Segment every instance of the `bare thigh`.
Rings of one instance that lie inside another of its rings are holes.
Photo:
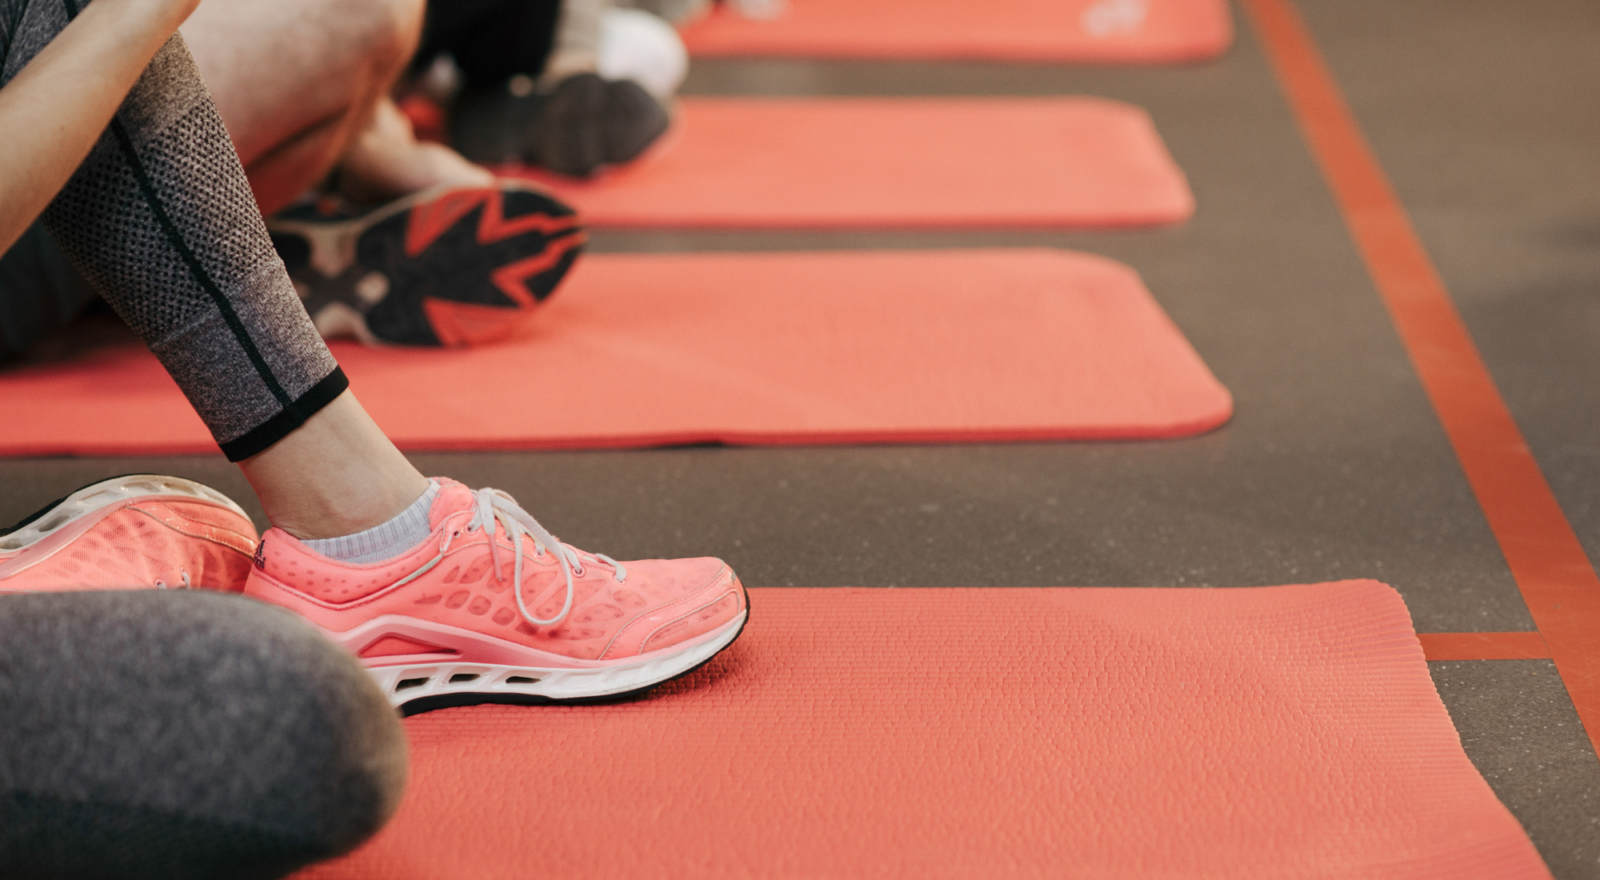
[[[350,138],[365,120],[362,111],[370,111],[409,58],[419,36],[424,8],[423,0],[205,0],[181,30],[247,170],[257,160],[317,127],[338,126],[343,139]]]

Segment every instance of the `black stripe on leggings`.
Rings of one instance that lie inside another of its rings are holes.
[[[211,298],[246,355],[273,396],[284,406],[290,405],[290,398],[277,380],[228,299],[217,284],[205,271],[166,212],[144,167],[133,148],[132,142],[119,120],[114,117],[110,126],[122,149],[127,162],[170,244],[179,252],[195,278]]]
[[[133,146],[132,140],[117,117],[113,116],[109,127],[119,143],[125,159],[169,243],[177,250],[195,278],[211,299],[270,393],[284,408],[290,406],[291,399],[276,378],[225,294],[204,269],[167,213],[150,177]],[[62,0],[70,22],[79,14],[80,8],[76,0]]]
[[[349,388],[349,382],[341,368],[337,368],[298,399],[287,404],[284,409],[264,423],[242,436],[219,446],[230,462],[238,462],[264,451],[303,424],[313,415]]]

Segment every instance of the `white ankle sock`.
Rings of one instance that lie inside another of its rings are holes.
[[[334,538],[307,540],[304,544],[321,555],[348,563],[359,564],[377,562],[393,558],[421,543],[429,536],[431,506],[441,487],[436,481],[430,480],[428,489],[416,501],[394,518],[370,529],[349,535]]]

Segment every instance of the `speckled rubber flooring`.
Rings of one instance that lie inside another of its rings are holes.
[[[684,448],[649,451],[414,455],[422,470],[508,490],[566,540],[619,557],[721,554],[754,586],[1248,586],[1374,576],[1399,589],[1421,632],[1532,630],[1532,619],[1248,23],[1239,9],[1239,39],[1223,61],[1172,68],[1083,68],[1020,65],[754,61],[698,62],[686,87],[688,94],[881,95],[1100,95],[1146,106],[1197,194],[1198,215],[1184,226],[1145,232],[595,233],[594,251],[1052,246],[1090,251],[1132,264],[1236,399],[1235,421],[1209,436],[1174,442],[782,449]],[[1580,0],[1300,0],[1299,5],[1590,558],[1600,551],[1600,31],[1600,6]],[[1432,663],[1433,675],[1470,755],[1562,880],[1600,877],[1600,766],[1550,660]],[[233,495],[260,518],[246,485],[221,458],[0,460],[0,521],[11,521],[81,484],[114,474],[148,470],[192,476]]]

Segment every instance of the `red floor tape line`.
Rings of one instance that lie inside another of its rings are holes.
[[[1550,659],[1550,652],[1541,635],[1536,632],[1476,632],[1472,633],[1420,633],[1418,637],[1428,661]]]
[[[687,98],[682,103],[675,131],[642,160],[585,183],[506,168],[546,184],[579,209],[586,224],[595,227],[853,228],[882,227],[1125,227],[1178,223],[1192,215],[1195,200],[1145,110],[1117,102],[1090,98],[788,99]]]
[[[476,880],[617,877],[722,878],[1139,877],[1406,880],[1514,880],[1550,877],[1524,832],[1470,763],[1433,686],[1401,597],[1374,581],[1245,589],[752,589],[751,624],[735,647],[700,671],[637,703],[587,707],[479,707],[441,711],[408,720],[414,763],[412,785],[394,822],[354,856],[298,875],[303,880]]]
[[[1289,0],[1245,0],[1304,133],[1327,178],[1353,236],[1559,672],[1593,745],[1600,749],[1600,592],[1600,578],[1560,507],[1380,164],[1371,150],[1312,37]]]
[[[350,343],[334,346],[361,402],[396,443],[407,450],[631,447],[678,443],[792,444],[1154,438],[1191,435],[1217,427],[1231,416],[1231,399],[1129,267],[1102,258],[1051,250],[586,256],[561,292],[539,309],[522,337],[473,350],[366,349]],[[154,360],[132,343],[66,363],[0,372],[0,454],[156,454],[215,450],[202,426]]]
[[[685,28],[684,38],[693,56],[775,56],[877,59],[966,59],[1045,62],[1113,63],[1170,63],[1212,59],[1224,53],[1232,42],[1232,21],[1226,0],[988,0],[979,4],[965,0],[788,0],[782,14],[769,20],[744,18],[724,4],[717,12]]]

